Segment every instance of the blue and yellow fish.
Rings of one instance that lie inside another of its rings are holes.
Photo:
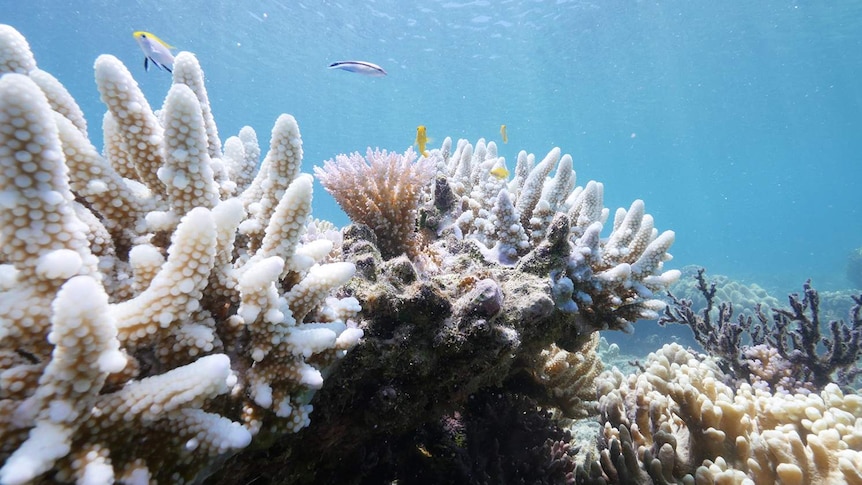
[[[156,67],[172,72],[174,57],[169,50],[174,48],[163,41],[156,36],[148,32],[142,31],[135,31],[133,36],[144,53],[145,57],[144,66],[147,72],[151,61]]]
[[[500,128],[500,132],[502,141],[505,145],[508,141],[507,130],[506,124],[502,124]]]

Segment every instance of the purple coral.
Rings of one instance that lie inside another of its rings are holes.
[[[779,387],[804,387],[821,389],[831,382],[847,386],[862,372],[857,363],[862,355],[862,295],[852,297],[855,303],[849,313],[849,324],[840,319],[828,322],[831,337],[823,336],[819,312],[819,295],[808,280],[803,286],[803,295],[793,294],[789,296],[790,309],[772,308],[770,319],[758,305],[755,318],[740,314],[734,319],[733,305],[728,302],[719,302],[717,319],[713,319],[712,310],[715,306],[716,285],[705,282],[704,269],[699,269],[697,275],[698,289],[706,300],[706,307],[698,313],[693,309],[691,300],[679,299],[667,292],[671,301],[660,320],[660,324],[676,323],[688,325],[697,340],[708,354],[719,359],[720,365],[738,376],[747,376],[749,380],[761,380],[763,372],[757,367],[768,363],[754,361],[754,355],[771,355],[769,365],[778,367],[781,372],[769,372],[776,377],[766,384]]]
[[[411,254],[416,246],[416,221],[419,207],[435,175],[435,166],[430,159],[423,157],[416,161],[417,156],[411,147],[403,154],[368,148],[364,158],[357,151],[347,155],[341,154],[325,162],[323,168],[315,167],[314,172],[326,190],[331,194],[353,222],[364,224],[370,227],[376,236],[381,254],[386,260],[404,253]]]
[[[821,323],[819,313],[819,295],[808,280],[803,286],[803,297],[795,294],[789,296],[790,310],[782,309],[773,309],[774,331],[767,341],[778,349],[779,354],[800,370],[805,379],[811,382],[819,389],[833,381],[833,374],[838,374],[835,380],[840,384],[850,384],[862,371],[856,364],[862,355],[862,295],[852,297],[855,303],[849,314],[849,325],[842,320],[833,320],[828,323],[832,338],[821,336]]]

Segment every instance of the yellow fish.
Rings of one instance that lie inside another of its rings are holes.
[[[500,128],[500,133],[504,144],[508,142],[507,129],[506,125],[502,124]]]
[[[151,61],[156,67],[172,72],[174,57],[169,50],[175,48],[169,45],[151,33],[143,31],[134,31],[133,36],[144,53],[145,57],[144,66],[147,72]]]
[[[433,457],[432,456],[432,455],[423,444],[419,444],[418,446],[417,444],[417,448],[420,453],[427,458]]]
[[[419,153],[424,156],[428,156],[428,153],[425,148],[428,141],[426,133],[426,127],[423,125],[419,125],[417,129],[416,141],[415,142],[419,149]]]
[[[509,174],[509,171],[504,167],[500,166],[500,167],[493,168],[489,173],[494,176],[500,179],[504,179],[508,178]]]

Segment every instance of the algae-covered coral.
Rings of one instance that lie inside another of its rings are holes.
[[[413,187],[411,191],[427,194],[417,215],[405,209],[397,226],[415,227],[408,250],[403,231],[379,231],[362,224],[351,225],[344,231],[343,257],[357,266],[357,275],[345,287],[363,305],[360,320],[366,338],[342,362],[353,371],[333,373],[317,396],[321,403],[309,428],[285,440],[267,454],[270,465],[246,466],[241,458],[230,461],[231,475],[299,483],[378,481],[452,476],[432,473],[443,461],[432,458],[436,452],[455,453],[459,447],[425,441],[446,434],[434,425],[442,419],[465,413],[475,396],[487,389],[513,396],[528,396],[539,405],[562,408],[575,417],[589,413],[594,394],[593,379],[601,368],[595,357],[595,331],[601,329],[629,330],[636,319],[656,317],[665,304],[657,297],[679,275],[675,270],[662,271],[674,233],[658,233],[642,201],[635,201],[629,210],[618,210],[608,237],[601,237],[608,213],[602,203],[602,185],[595,182],[576,188],[571,158],[555,150],[537,164],[534,156],[522,152],[512,182],[498,176],[505,161],[497,156],[495,144],[460,142],[453,152],[450,139],[426,157],[436,166],[436,178],[430,187]],[[382,178],[402,175],[390,170],[369,170],[366,164],[389,163],[385,158],[340,157],[340,171],[350,171],[349,162],[363,165],[353,168]],[[393,191],[374,195],[373,199],[398,203],[398,184],[390,180],[365,180],[366,190]],[[552,484],[567,480],[562,458],[542,479]],[[353,193],[358,189],[322,171],[330,190]],[[307,464],[287,478],[279,474],[280,469],[292,462]],[[406,248],[399,256],[380,248]],[[501,477],[499,471],[486,471],[490,476]],[[354,198],[341,196],[343,204]]]
[[[269,151],[254,181],[248,177],[260,151],[248,129],[223,155],[197,60],[189,52],[177,55],[172,86],[159,116],[154,113],[122,62],[111,56],[100,56],[95,63],[97,85],[108,110],[104,122],[106,148],[102,155],[90,144],[81,111],[56,79],[38,69],[25,39],[11,27],[2,25],[0,29],[0,328],[0,483],[9,484],[39,480],[108,483],[112,481],[175,483],[203,477],[220,456],[285,431],[297,431],[308,424],[309,401],[327,371],[363,334],[350,321],[358,310],[355,299],[335,299],[329,294],[350,279],[355,269],[351,263],[317,264],[329,254],[333,244],[323,239],[299,243],[310,210],[311,176],[299,175],[301,140],[295,120],[286,114],[276,122]]]

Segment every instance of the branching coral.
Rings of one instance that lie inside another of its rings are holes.
[[[377,238],[381,254],[386,260],[403,253],[414,254],[417,248],[416,234],[416,221],[420,204],[428,192],[430,183],[433,178],[433,165],[429,159],[423,157],[416,161],[416,155],[411,146],[403,155],[383,150],[369,148],[364,159],[357,151],[349,155],[339,155],[333,160],[325,161],[323,168],[315,167],[315,172],[322,184],[335,198],[338,203],[353,221],[365,224],[373,230]]]
[[[613,229],[603,238],[603,223],[608,211],[602,207],[602,185],[595,182],[576,188],[570,158],[555,150],[534,167],[533,157],[522,153],[512,182],[503,177],[505,163],[492,144],[459,142],[454,154],[448,139],[439,150],[430,150],[427,158],[437,168],[433,197],[419,209],[417,249],[395,257],[384,257],[382,250],[394,243],[380,240],[413,236],[413,221],[405,234],[381,233],[358,220],[343,231],[342,257],[356,265],[357,275],[345,289],[362,304],[361,325],[365,332],[363,342],[345,358],[353,373],[331,375],[317,395],[321,403],[309,428],[283,442],[278,454],[268,453],[266,465],[239,459],[229,462],[230,478],[275,479],[292,460],[310,465],[287,480],[296,483],[320,483],[349,475],[351,481],[410,479],[412,475],[363,476],[364,467],[390,470],[384,460],[399,461],[390,443],[409,443],[410,437],[443,417],[463,413],[474,395],[484,392],[529,396],[545,407],[561,406],[572,416],[590,415],[592,380],[598,369],[595,347],[596,329],[630,329],[636,319],[656,317],[665,304],[653,296],[675,280],[679,272],[662,270],[674,233],[658,233],[641,200],[617,212]],[[555,444],[556,467],[564,465],[565,445]],[[548,370],[542,368],[541,352],[548,348]],[[357,191],[355,182],[340,189],[350,193]],[[494,457],[476,456],[496,467]],[[417,447],[396,447],[407,454]]]
[[[220,146],[197,60],[186,52],[176,56],[174,85],[157,116],[124,66],[110,55],[96,60],[96,81],[107,108],[103,155],[91,147],[68,99],[28,78],[36,64],[19,34],[0,29],[0,65],[19,72],[0,81],[12,104],[26,98],[28,105],[1,109],[5,152],[1,152],[4,214],[0,298],[5,298],[0,353],[0,428],[5,480],[16,482],[38,477],[73,481],[96,473],[109,479],[178,482],[200,478],[219,454],[234,452],[253,439],[264,447],[285,431],[264,461],[232,459],[222,480],[281,475],[286,466],[309,481],[325,476],[326,467],[353,466],[379,440],[406,436],[424,424],[465,409],[479,391],[517,395],[518,376],[535,369],[536,357],[554,341],[562,349],[580,352],[591,377],[596,366],[589,343],[598,329],[630,330],[637,319],[655,318],[665,304],[654,296],[677,278],[679,272],[662,270],[675,234],[657,231],[641,200],[617,211],[607,232],[602,183],[592,182],[577,188],[572,159],[555,148],[542,160],[521,152],[511,181],[493,143],[447,142],[414,163],[410,149],[404,156],[378,152],[333,161],[317,173],[344,206],[360,207],[337,249],[321,224],[303,238],[310,210],[311,178],[300,173],[303,146],[296,120],[286,114],[278,118],[257,176],[250,175],[260,152],[254,133],[246,129]],[[571,478],[566,445],[543,441],[530,449],[548,475]],[[331,373],[334,363],[356,344],[365,330],[366,341],[345,357],[351,371]],[[78,315],[67,303],[86,291],[97,294]],[[575,392],[564,397],[573,415],[589,410]],[[309,428],[312,395],[321,403]],[[161,445],[141,450],[129,445],[141,440]],[[70,385],[56,384],[57,376],[74,375]],[[506,466],[492,459],[483,470]],[[332,297],[338,288],[352,297]],[[336,254],[348,261],[329,263]],[[39,447],[49,439],[58,446]]]
[[[855,303],[849,314],[850,320],[849,325],[843,321],[833,320],[827,324],[832,337],[821,337],[820,304],[819,295],[808,280],[803,286],[803,297],[793,293],[789,298],[790,310],[779,308],[773,309],[774,336],[767,336],[768,342],[778,349],[779,354],[801,371],[802,379],[809,381],[817,388],[821,388],[833,380],[837,373],[839,383],[850,383],[862,370],[857,364],[862,356],[862,295],[852,297]]]
[[[691,300],[679,299],[670,294],[673,305],[666,307],[664,316],[659,320],[659,324],[676,323],[688,325],[697,340],[709,354],[719,359],[720,363],[739,377],[747,377],[752,382],[756,380],[792,391],[796,387],[808,387],[819,390],[829,383],[850,384],[861,371],[857,365],[862,352],[862,295],[852,297],[855,304],[849,311],[850,324],[835,319],[827,324],[832,338],[822,337],[823,326],[820,320],[819,295],[809,282],[804,283],[802,297],[796,294],[789,296],[790,309],[771,308],[771,321],[765,311],[757,306],[755,318],[741,314],[735,317],[733,303],[719,302],[717,315],[712,311],[716,304],[716,284],[707,284],[702,268],[696,275],[698,289],[706,302],[706,307],[699,312],[695,311]],[[759,365],[768,360],[767,369]]]
[[[774,308],[781,306],[781,301],[756,283],[747,284],[724,275],[714,275],[710,276],[710,286],[714,285],[715,289],[713,312],[713,317],[717,316],[718,302],[732,303],[735,314],[742,314],[748,317],[756,318],[758,306],[765,309]],[[681,268],[681,278],[668,289],[678,298],[691,300],[695,308],[704,308],[707,303],[698,285],[697,273],[701,268],[694,265],[688,265]],[[847,308],[841,307],[842,312]]]
[[[609,212],[602,204],[603,185],[592,181],[581,187],[576,187],[571,157],[554,148],[540,163],[535,163],[535,156],[519,153],[514,179],[508,180],[497,175],[505,166],[505,159],[497,156],[495,144],[480,140],[476,148],[462,139],[451,154],[451,140],[446,139],[442,148],[430,152],[439,170],[434,205],[426,210],[425,229],[435,235],[426,254],[440,253],[444,245],[454,246],[453,240],[462,241],[482,256],[487,264],[513,267],[520,272],[536,274],[549,278],[552,298],[557,308],[574,316],[575,324],[582,333],[600,329],[632,330],[631,323],[639,319],[655,318],[665,304],[651,296],[677,279],[680,272],[672,270],[662,273],[663,262],[671,258],[667,252],[674,239],[672,230],[659,234],[640,200],[636,200],[628,210],[616,210],[612,231],[606,239],[600,236]],[[438,264],[426,264],[436,272],[445,272]]]
[[[294,119],[286,115],[279,118],[262,172],[252,183],[248,177],[259,153],[253,133],[246,127],[223,158],[198,62],[189,52],[177,55],[172,85],[159,118],[152,110],[129,72],[114,56],[100,56],[95,65],[97,83],[106,106],[104,157],[90,143],[75,100],[37,68],[25,39],[10,26],[0,25],[0,316],[0,483],[23,483],[37,479],[107,483],[112,481],[177,483],[200,478],[217,458],[283,431],[295,432],[308,424],[309,401],[328,370],[363,335],[351,320],[359,310],[356,300],[331,298],[331,293],[352,278],[352,263],[321,264],[333,247],[327,239],[299,242],[310,210],[311,176],[298,176],[302,142]]]

